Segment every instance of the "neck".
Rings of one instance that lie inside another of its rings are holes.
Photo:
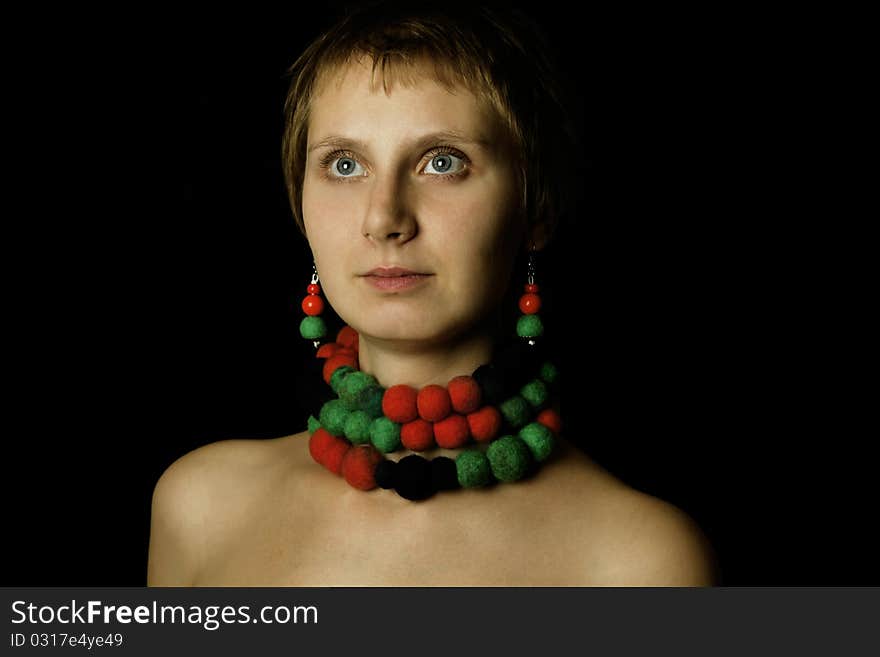
[[[404,384],[419,389],[430,384],[445,386],[453,378],[460,375],[469,375],[481,365],[490,361],[492,355],[493,339],[491,333],[487,330],[463,337],[454,341],[446,341],[434,344],[417,343],[380,339],[363,334],[359,335],[359,365],[361,370],[373,375],[383,387]]]

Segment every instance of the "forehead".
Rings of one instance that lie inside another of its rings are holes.
[[[310,107],[309,132],[313,134],[345,128],[355,129],[385,126],[417,126],[479,133],[488,137],[496,136],[501,126],[497,113],[482,94],[478,95],[462,83],[439,78],[433,66],[425,62],[416,62],[387,67],[377,67],[374,72],[371,58],[362,58],[339,65],[325,72],[319,77]]]

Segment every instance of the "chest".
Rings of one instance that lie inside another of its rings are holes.
[[[565,532],[546,518],[523,513],[523,509],[499,510],[484,515],[465,509],[433,509],[405,507],[397,513],[378,513],[373,509],[340,504],[331,519],[308,506],[254,514],[229,538],[210,547],[205,565],[194,584],[208,586],[555,586],[586,585],[589,580],[582,537],[570,525]]]

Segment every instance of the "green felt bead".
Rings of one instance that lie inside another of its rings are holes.
[[[378,385],[377,380],[372,375],[359,371],[354,371],[345,376],[339,385],[338,392],[339,397],[349,410],[357,410],[360,406],[360,395],[363,390],[372,385]]]
[[[319,417],[322,427],[330,433],[336,436],[340,436],[344,434],[345,423],[350,413],[341,401],[337,399],[326,402],[322,407]]]
[[[372,421],[370,427],[370,439],[373,445],[381,452],[386,453],[395,451],[401,447],[400,436],[400,425],[385,417],[380,417]]]
[[[537,314],[532,315],[522,315],[517,322],[517,332],[518,336],[531,338],[543,335],[544,330],[542,322],[540,318]]]
[[[492,474],[490,464],[488,459],[482,451],[473,449],[469,449],[460,453],[455,460],[458,482],[463,487],[478,487],[488,485],[492,480]]]
[[[321,426],[320,421],[311,414],[308,419],[308,432],[313,435]]]
[[[359,392],[357,403],[357,408],[363,411],[372,418],[377,418],[383,415],[382,403],[385,392],[384,388],[377,384],[368,386]]]
[[[330,385],[334,392],[339,396],[342,384],[348,375],[357,371],[352,367],[344,364],[336,369],[331,376],[330,381]]]
[[[526,473],[530,460],[530,450],[524,441],[516,436],[509,435],[498,439],[491,443],[486,452],[492,472],[496,479],[505,482],[510,482],[518,480]]]
[[[356,410],[348,415],[344,428],[344,435],[354,444],[362,444],[370,442],[370,427],[373,419],[364,411]]]
[[[503,402],[500,406],[499,410],[507,422],[513,427],[518,429],[529,421],[531,414],[531,408],[526,400],[522,397],[518,395]]]
[[[303,338],[311,340],[316,340],[325,337],[327,333],[326,325],[323,319],[319,316],[307,316],[300,322],[300,333]]]
[[[553,449],[555,440],[552,432],[549,428],[538,422],[533,422],[523,427],[519,432],[518,437],[526,444],[535,460],[539,462],[543,461],[549,456]]]
[[[546,382],[552,384],[558,380],[559,374],[558,368],[549,361],[543,364],[540,373],[540,377]]]
[[[521,390],[520,394],[532,407],[537,408],[541,407],[548,399],[549,393],[547,386],[542,380],[537,379],[525,385]]]

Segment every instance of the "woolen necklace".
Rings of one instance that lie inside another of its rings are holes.
[[[308,420],[310,454],[314,460],[359,490],[392,489],[407,500],[425,500],[439,491],[487,486],[500,482],[513,482],[529,476],[551,453],[562,426],[557,406],[559,371],[534,348],[534,341],[513,345],[492,362],[480,366],[471,375],[454,377],[446,387],[432,384],[418,390],[404,384],[383,388],[373,376],[358,369],[358,334],[349,325],[340,329],[335,342],[325,343],[318,349],[317,358],[324,358],[323,377],[336,395]],[[417,452],[435,448],[462,449],[455,458],[440,456],[429,459],[417,454],[408,455],[396,462],[383,456],[404,448]]]

